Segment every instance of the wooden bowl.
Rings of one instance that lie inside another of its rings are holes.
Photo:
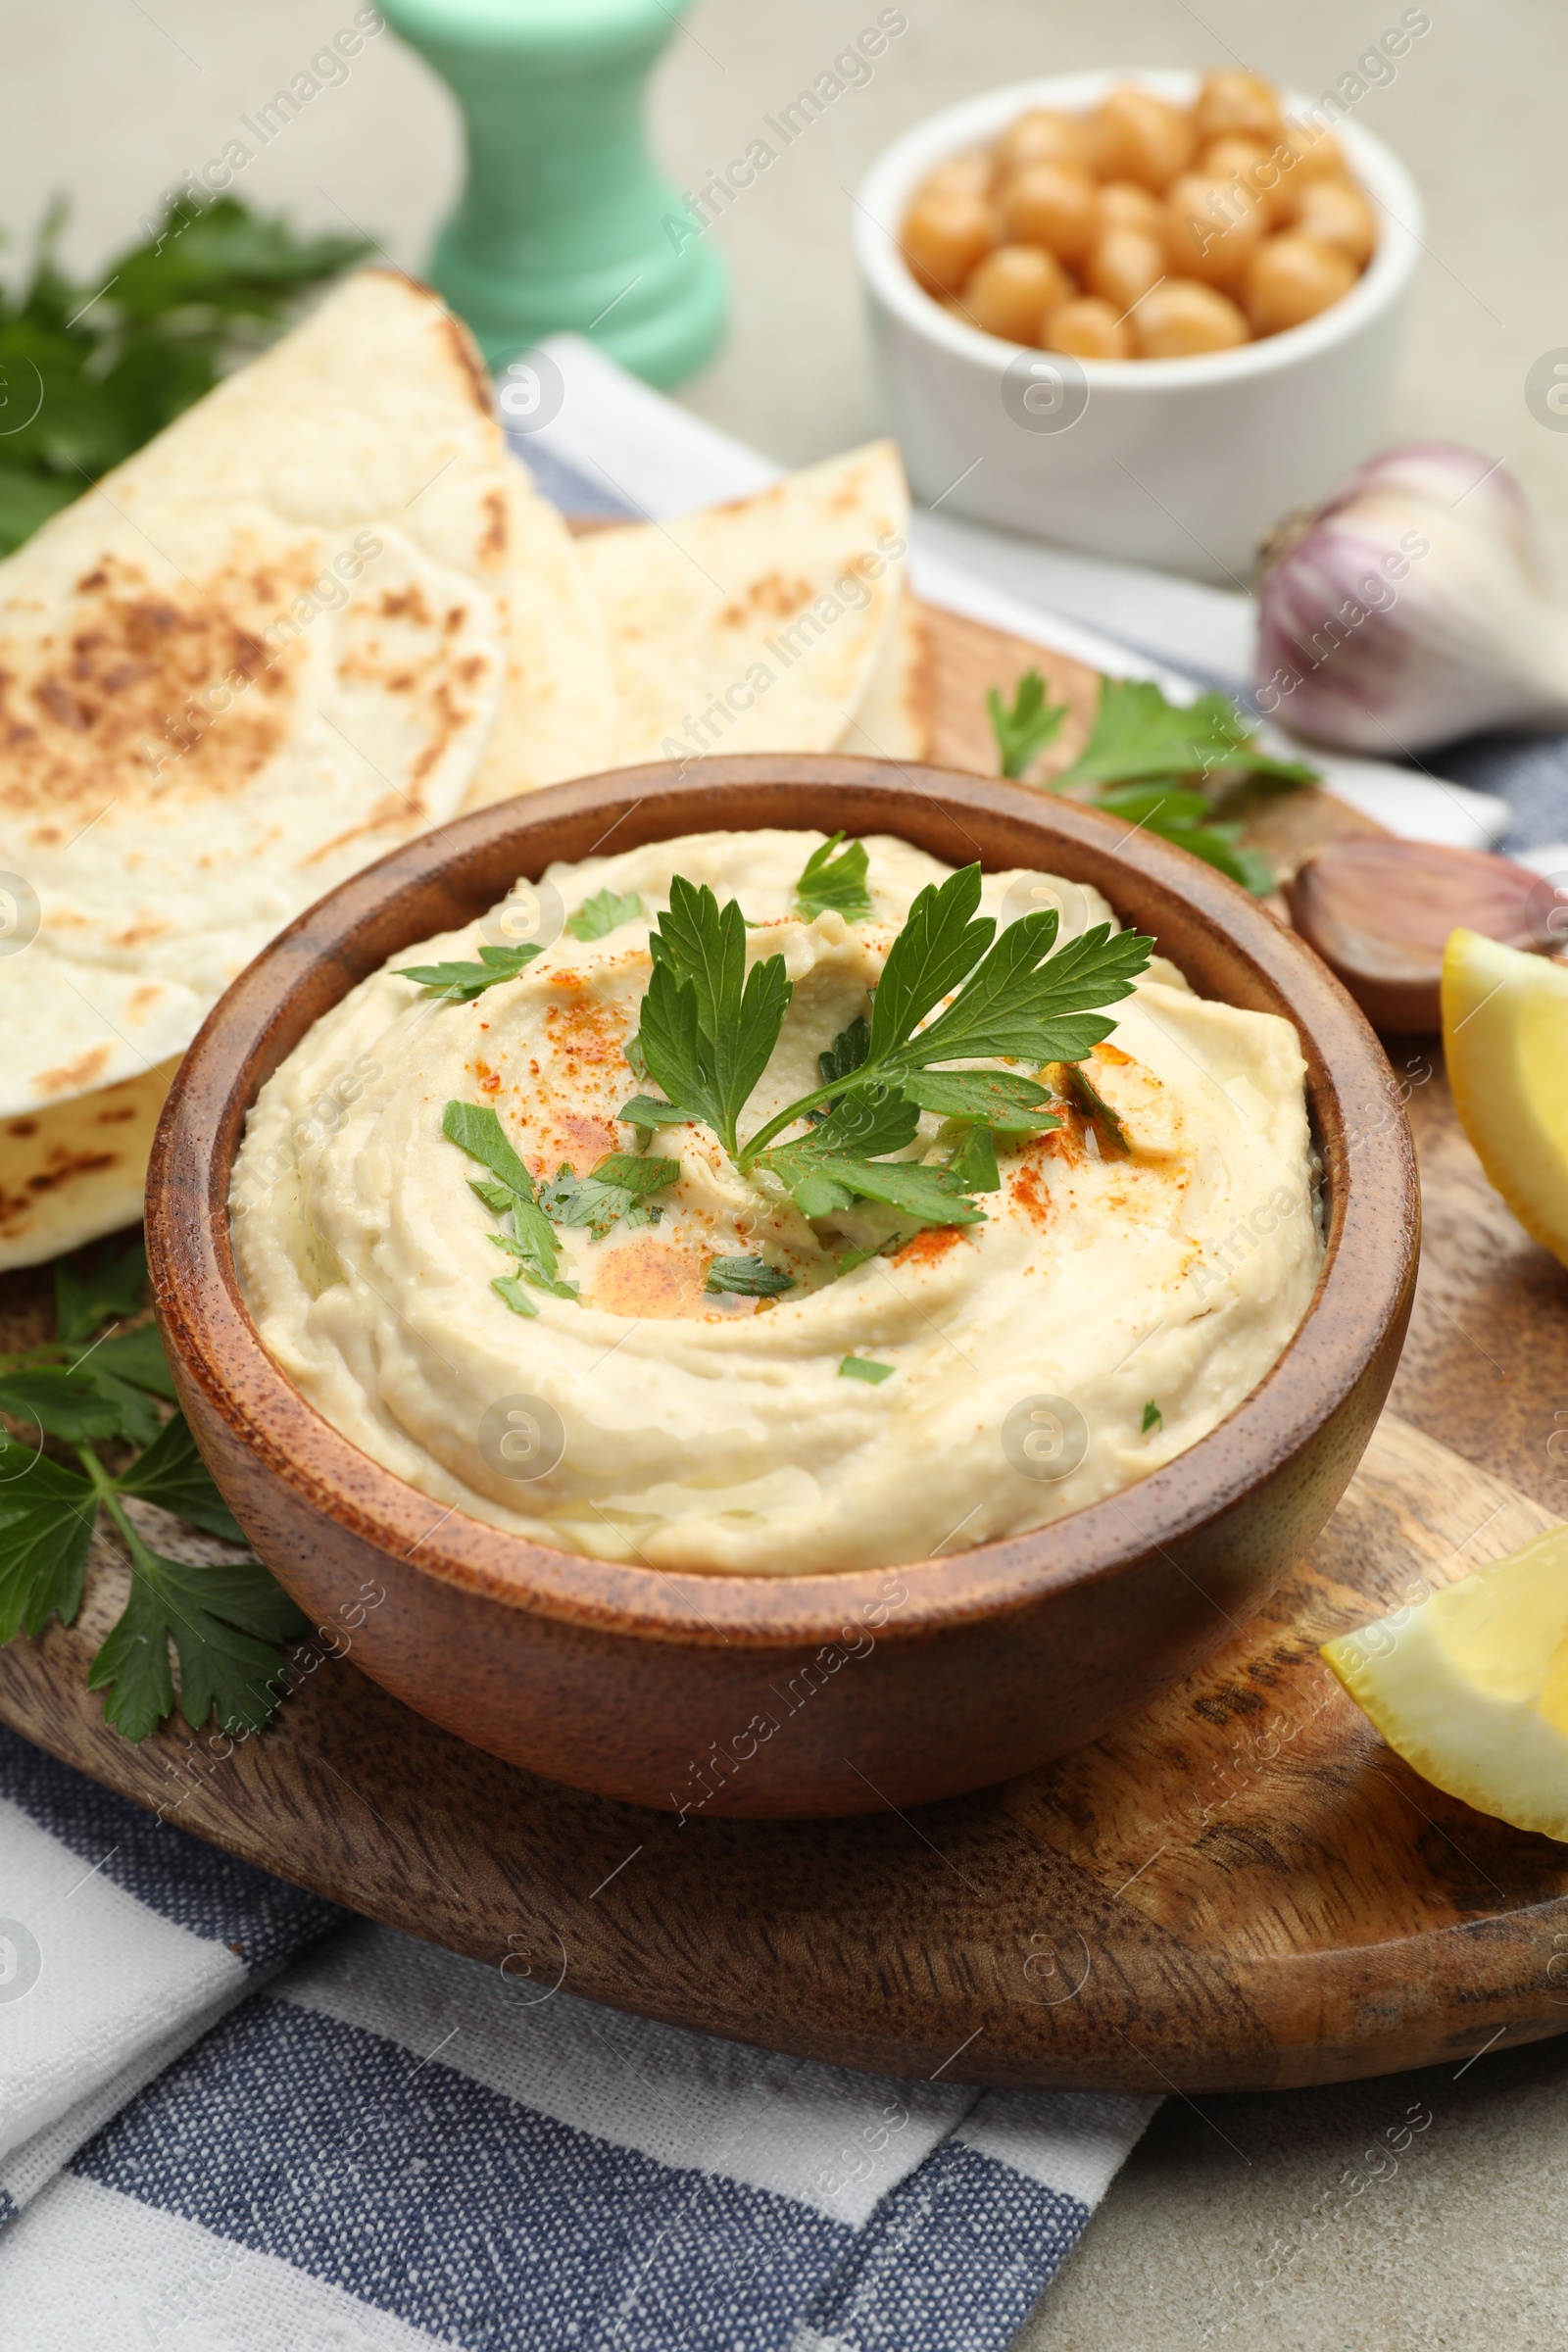
[[[148,1181],[147,1229],[158,1314],[183,1407],[219,1485],[261,1554],[310,1614],[322,1620],[368,1583],[386,1590],[357,1634],[356,1660],[407,1704],[483,1748],[572,1786],[668,1810],[754,1816],[844,1814],[934,1800],[1021,1773],[1098,1736],[1191,1669],[1269,1593],[1331,1513],[1367,1443],[1394,1374],[1412,1296],[1420,1215],[1413,1153],[1391,1069],[1361,1014],[1321,963],[1245,893],[1183,852],[1067,801],[958,773],[840,758],[765,756],[617,771],[491,808],[407,846],[320,901],[251,963],[210,1016],[180,1067],[160,1124]],[[430,1501],[335,1432],[264,1350],[236,1284],[225,1210],[232,1163],[256,1093],[315,1021],[394,953],[469,920],[550,862],[698,831],[771,826],[896,834],[950,862],[1048,870],[1097,887],[1208,996],[1291,1017],[1301,1039],[1328,1210],[1326,1262],[1308,1314],[1278,1364],[1218,1429],[1132,1489],[1030,1534],[888,1571],[767,1577],[655,1572],[542,1547]]]

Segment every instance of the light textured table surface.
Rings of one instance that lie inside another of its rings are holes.
[[[1422,2352],[1426,2346],[1552,2352],[1568,2340],[1568,2043],[1491,2052],[1467,2068],[1303,2093],[1169,2102],[1019,2341],[1030,2352],[1180,2352],[1222,2343],[1294,2352]],[[738,202],[717,231],[735,268],[734,330],[725,352],[685,396],[703,416],[794,464],[851,445],[879,428],[846,228],[851,189],[884,141],[936,107],[1013,78],[1109,64],[1199,67],[1234,58],[1313,93],[1337,81],[1400,11],[1403,0],[1317,0],[1311,9],[1263,0],[901,0],[908,22],[864,87],[849,90]],[[1462,439],[1510,464],[1539,506],[1558,579],[1568,579],[1568,436],[1545,431],[1524,405],[1524,376],[1539,354],[1568,343],[1568,187],[1560,137],[1568,76],[1568,16],[1545,0],[1427,0],[1433,25],[1354,118],[1399,150],[1422,185],[1430,224],[1394,430]],[[68,8],[0,0],[6,51],[0,212],[15,251],[57,189],[72,199],[66,258],[84,272],[129,239],[161,191],[212,154],[355,13],[344,0],[73,0]],[[397,262],[416,268],[460,172],[456,115],[443,89],[386,34],[254,161],[236,184],[250,202],[317,227],[362,226]],[[736,153],[877,14],[878,0],[697,0],[655,85],[656,141],[667,170],[685,187]],[[1373,2180],[1371,2150],[1418,2099],[1434,2117],[1393,2175]]]

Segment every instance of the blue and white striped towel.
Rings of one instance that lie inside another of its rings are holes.
[[[178,2352],[413,2352],[437,2344],[504,2352],[1001,2352],[1071,2246],[1156,2102],[1123,2096],[977,2092],[945,2080],[904,2083],[741,2047],[614,2014],[366,1924],[219,1853],[0,1731],[0,2344],[6,2352],[100,2352],[111,2343]]]

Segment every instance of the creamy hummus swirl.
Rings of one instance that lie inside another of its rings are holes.
[[[538,895],[570,917],[599,892],[637,897],[645,912],[587,942],[564,932],[517,976],[462,1004],[434,1000],[388,966],[318,1021],[260,1093],[235,1168],[230,1207],[240,1282],[266,1347],[339,1432],[436,1501],[564,1549],[663,1568],[786,1575],[900,1564],[1027,1530],[1129,1486],[1216,1427],[1272,1367],[1307,1309],[1321,1261],[1300,1047],[1287,1020],[1200,999],[1158,958],[1085,1067],[1131,1139],[1126,1156],[1075,1108],[1058,1132],[997,1145],[1002,1190],[982,1196],[986,1223],[912,1233],[868,1203],[810,1225],[769,1178],[739,1176],[712,1133],[695,1123],[662,1128],[654,1151],[681,1162],[655,1224],[561,1230],[562,1267],[580,1298],[529,1292],[537,1316],[517,1316],[495,1291],[497,1218],[468,1188],[483,1173],[442,1132],[449,1100],[489,1105],[537,1180],[634,1147],[615,1112],[640,1084],[623,1055],[650,974],[649,929],[677,872],[742,904],[752,958],[782,953],[795,991],[779,1044],[742,1123],[743,1135],[819,1083],[816,1055],[861,1011],[916,891],[954,870],[897,839],[868,841],[872,918],[796,918],[794,886],[819,833],[703,834],[549,869]],[[1114,917],[1093,890],[1036,875],[988,875],[981,909],[1004,923],[1045,902],[1061,905],[1063,938]],[[759,1254],[795,1284],[771,1300],[706,1292],[713,1258]],[[468,959],[508,932],[495,915],[398,955],[396,965]],[[926,1113],[909,1157],[932,1152],[941,1123]],[[844,1372],[851,1357],[892,1368],[881,1378]]]

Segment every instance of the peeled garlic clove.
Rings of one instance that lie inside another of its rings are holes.
[[[1423,443],[1386,453],[1355,470],[1315,514],[1283,526],[1263,551],[1257,664],[1259,706],[1303,735],[1348,750],[1396,758],[1492,726],[1542,730],[1568,725],[1568,614],[1549,598],[1525,501],[1513,479],[1479,453],[1452,444]]]

